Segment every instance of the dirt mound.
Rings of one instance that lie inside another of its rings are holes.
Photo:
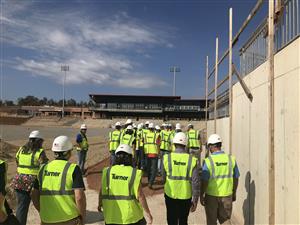
[[[29,117],[18,117],[12,116],[14,117],[6,116],[8,117],[2,116],[0,118],[0,124],[11,125],[18,125],[22,124],[26,122],[31,118]]]
[[[103,160],[96,164],[87,168],[87,179],[88,187],[98,192],[100,188],[102,176],[102,171],[104,167],[108,167],[110,162],[109,156]],[[142,184],[143,190],[146,196],[151,196],[163,193],[163,185],[161,181],[161,177],[157,177],[152,189],[149,189],[146,175],[144,173],[142,180]]]
[[[0,140],[0,158],[5,160],[9,160],[7,161],[14,159],[15,154],[18,148],[17,146],[10,144]]]

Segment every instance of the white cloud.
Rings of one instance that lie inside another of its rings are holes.
[[[13,3],[7,2],[4,3],[4,12],[0,18],[3,25],[4,34],[1,38],[4,43],[20,49],[30,50],[33,52],[25,56],[16,56],[8,65],[18,70],[27,72],[32,75],[37,76],[43,76],[61,83],[62,81],[62,73],[60,69],[61,64],[69,64],[70,70],[67,74],[67,80],[68,84],[95,83],[101,85],[111,85],[129,88],[149,88],[167,84],[155,75],[148,72],[140,71],[139,62],[135,62],[130,59],[130,54],[139,54],[134,50],[142,47],[144,53],[140,56],[152,57],[147,52],[147,48],[152,47],[172,47],[173,45],[167,41],[169,36],[160,30],[144,24],[131,18],[124,12],[115,15],[110,18],[95,21],[91,18],[87,19],[86,15],[81,11],[56,11],[46,15],[36,7],[29,4],[21,4],[18,1],[18,7],[14,9],[15,0]]]

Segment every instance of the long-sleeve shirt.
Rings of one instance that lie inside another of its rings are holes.
[[[197,164],[193,169],[192,174],[191,186],[192,184],[192,197],[194,202],[197,202],[200,195],[200,185],[199,170],[198,161]],[[166,180],[166,171],[163,164],[162,176],[163,182],[164,184]],[[175,148],[175,153],[188,153],[183,149],[181,149],[177,148],[176,150]]]

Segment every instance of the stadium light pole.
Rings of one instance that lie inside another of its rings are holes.
[[[67,65],[62,65],[61,67],[61,71],[64,72],[63,85],[63,95],[62,110],[62,118],[64,118],[64,113],[65,97],[65,90],[66,74],[68,70],[69,72],[69,66]]]
[[[173,74],[173,96],[177,95],[176,94],[176,72],[180,72],[180,68],[175,66],[174,66],[170,68],[170,72],[174,73]]]

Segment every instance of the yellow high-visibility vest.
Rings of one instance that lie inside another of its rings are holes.
[[[79,216],[79,211],[76,205],[74,191],[72,188],[73,182],[73,173],[77,164],[67,162],[66,160],[55,160],[51,162],[42,166],[39,172],[38,178],[40,190],[40,215],[42,222],[47,223],[56,223],[68,221],[75,218]]]
[[[119,145],[120,143],[121,135],[121,131],[119,130],[115,130],[109,133],[109,151],[115,151]]]
[[[233,194],[233,180],[234,168],[236,164],[235,158],[232,156],[225,153],[221,154],[213,154],[206,158],[205,162],[210,174],[210,176],[206,193],[207,194],[212,196],[223,197],[229,196]]]
[[[137,222],[143,218],[143,211],[141,206],[137,199],[138,199],[138,190],[141,180],[142,175],[142,171],[137,169],[130,166],[119,165],[115,165],[115,166],[104,168],[103,172],[102,181],[102,198],[104,218],[106,224],[131,224]]]
[[[27,152],[24,151],[24,147],[20,147],[17,153],[16,152],[16,157],[18,164],[17,168],[17,172],[20,174],[37,175],[40,167],[40,164],[39,159],[41,154],[44,150],[42,148],[36,151],[27,150],[29,151]]]
[[[164,190],[166,195],[171,198],[176,199],[190,199],[192,196],[192,186],[191,182],[192,178],[192,170],[196,167],[197,163],[197,159],[191,155],[184,153],[176,153],[172,152],[172,153],[164,155],[163,161],[166,172],[166,182],[164,186]]]

